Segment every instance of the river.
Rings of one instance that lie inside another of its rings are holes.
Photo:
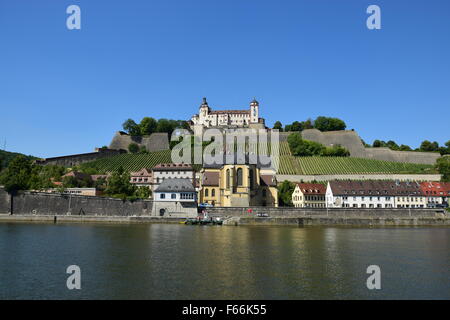
[[[0,227],[0,299],[450,299],[450,228],[399,228],[269,227],[189,226],[174,224],[46,224],[2,223]],[[69,265],[78,265],[81,271],[81,290],[69,290],[65,284],[69,275],[65,272]],[[369,290],[366,285],[367,269],[371,265],[378,265],[381,271],[381,290]]]

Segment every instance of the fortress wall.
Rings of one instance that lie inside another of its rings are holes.
[[[316,129],[309,129],[302,131],[302,139],[318,142],[326,146],[340,145],[346,148],[350,151],[352,157],[364,157],[365,149],[360,138],[356,132],[352,131],[344,131],[322,132]]]
[[[118,149],[128,150],[129,144],[134,143],[138,144],[140,146],[138,147],[145,146],[148,152],[152,152],[164,150],[169,150],[169,138],[167,133],[154,133],[149,136],[139,137],[141,136],[131,136],[125,133],[121,132],[116,132],[109,146],[110,149],[120,150]]]
[[[388,161],[401,162],[409,162],[423,164],[435,164],[437,159],[440,157],[440,153],[428,152],[404,151],[397,151],[391,150],[387,148],[366,148],[365,150],[368,158]]]
[[[90,153],[80,154],[64,156],[59,157],[49,158],[42,160],[36,160],[36,163],[42,165],[58,165],[67,167],[71,167],[86,162],[92,161],[103,158],[110,157],[126,152],[121,150],[109,150],[111,149],[103,150],[100,149],[98,152],[94,152]]]
[[[1,186],[0,189],[0,214],[7,214],[10,212],[11,202],[11,197]]]
[[[287,180],[293,182],[298,182],[302,181],[306,182],[319,181],[346,180],[385,180],[416,181],[441,181],[441,174],[364,174],[330,175],[281,175],[277,174],[276,176],[278,183]]]
[[[351,157],[373,159],[378,160],[409,163],[428,164],[433,165],[440,156],[438,153],[428,152],[402,151],[395,151],[388,148],[366,148],[358,135],[355,131],[340,131],[322,132],[316,129],[309,129],[302,131],[302,139],[318,142],[327,146],[337,145],[338,144],[346,148],[350,151]],[[286,141],[290,132],[280,134],[280,141]]]
[[[152,201],[148,200],[124,201],[117,199],[102,197],[74,196],[55,194],[36,193],[26,192],[21,192],[13,197],[13,215],[20,215],[34,214],[39,215],[66,215],[69,213],[72,215],[90,215],[113,216],[133,216],[150,215],[152,211]]]

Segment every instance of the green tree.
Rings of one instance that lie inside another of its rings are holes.
[[[3,171],[0,177],[0,184],[3,184],[5,188],[8,192],[12,193],[19,190],[28,190],[30,185],[30,178],[32,174],[32,170],[33,166],[30,160],[28,160],[24,155],[19,155],[12,160],[9,164],[7,168]]]
[[[136,198],[143,199],[148,199],[150,197],[151,193],[151,192],[150,188],[145,186],[141,186],[141,187],[136,188],[135,194]]]
[[[283,127],[281,122],[280,121],[276,121],[274,124],[273,129],[276,129],[280,131],[280,132],[283,131]]]
[[[446,156],[439,158],[436,163],[436,167],[439,172],[442,176],[442,181],[445,182],[450,182],[450,156]]]
[[[314,122],[314,128],[315,128],[321,131],[330,131],[345,130],[346,126],[345,122],[343,120],[336,118],[332,118],[330,117],[318,116]]]
[[[150,117],[144,117],[141,121],[139,125],[141,135],[149,135],[156,131],[158,122],[154,118]]]
[[[291,152],[295,156],[308,156],[321,155],[325,151],[325,147],[319,143],[307,140],[303,140],[300,133],[295,132],[288,136],[288,142]]]
[[[377,139],[376,141],[375,139],[372,145],[375,148],[383,147],[385,143],[384,142]]]
[[[289,181],[285,180],[279,185],[278,186],[278,201],[280,206],[293,206],[292,199],[292,194],[295,188],[295,184]]]
[[[439,151],[439,144],[436,142],[431,142],[427,140],[424,140],[421,144],[419,150],[421,151],[428,152],[432,152]]]
[[[346,157],[350,156],[350,152],[345,148],[339,145],[335,145],[337,146],[327,147],[322,151],[321,157],[322,156],[327,156],[342,157]]]
[[[129,173],[124,171],[123,167],[119,167],[119,169],[111,175],[111,176],[108,180],[107,186],[105,190],[105,193],[110,196],[120,198],[124,200],[129,197],[135,196],[136,187],[130,183],[130,177]]]
[[[130,143],[128,147],[128,151],[131,153],[138,153],[140,149],[139,150],[139,145],[135,143]]]
[[[132,136],[139,136],[141,133],[140,127],[135,121],[131,119],[127,119],[122,125],[124,131],[125,131]]]

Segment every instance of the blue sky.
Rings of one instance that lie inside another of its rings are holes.
[[[7,150],[47,157],[92,151],[96,147],[108,145],[113,135],[128,117],[138,121],[143,117],[189,119],[197,110],[205,95],[213,108],[246,108],[254,96],[259,100],[261,113],[270,127],[278,119],[284,124],[321,115],[343,118],[367,143],[377,139],[391,140],[416,147],[425,139],[443,143],[449,139],[450,99],[450,1],[390,0],[297,0],[293,1],[237,0],[180,0],[112,1],[42,0],[38,1],[0,0],[0,149],[7,142]],[[366,8],[372,4],[380,5],[382,14],[382,30],[368,30],[366,26]],[[66,8],[73,3],[81,7],[82,29],[70,31],[66,27]]]

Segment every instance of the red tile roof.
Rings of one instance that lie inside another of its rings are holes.
[[[420,184],[422,192],[427,196],[448,196],[450,193],[450,183],[432,182],[423,182]]]
[[[189,164],[179,163],[180,164],[170,163],[163,163],[156,165],[153,169],[153,171],[193,171],[193,167]]]
[[[308,183],[297,183],[297,185],[300,189],[303,194],[314,194],[325,195],[326,191],[326,186],[322,184]]]

